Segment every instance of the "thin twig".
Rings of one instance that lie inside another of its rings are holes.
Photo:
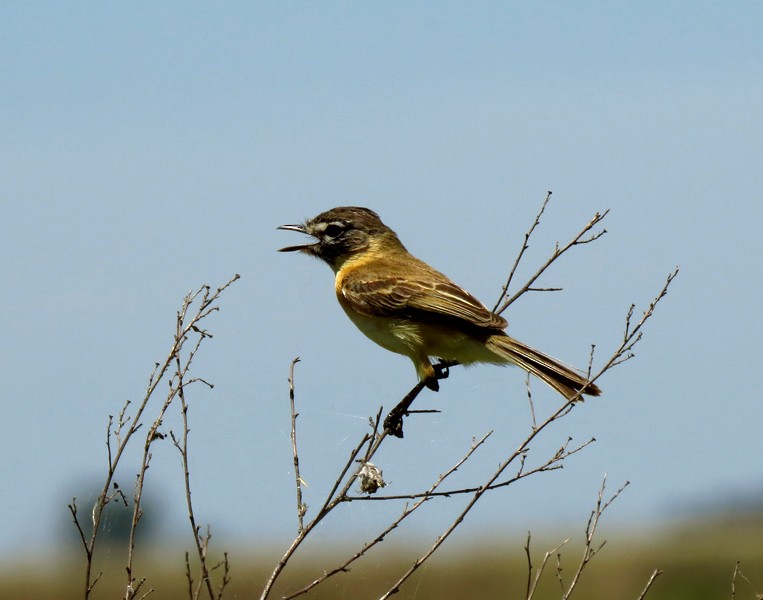
[[[223,552],[223,560],[217,563],[212,569],[212,571],[216,570],[221,567],[223,568],[223,573],[217,595],[216,596],[216,600],[220,600],[223,598],[224,592],[227,586],[231,581],[230,572],[231,567],[228,555],[228,552]]]
[[[295,365],[301,360],[298,356],[291,361],[289,373],[289,390],[291,421],[291,438],[296,489],[297,516],[298,518],[298,533],[304,529],[304,516],[307,510],[307,505],[303,503],[302,494],[302,480],[300,475],[298,449],[297,448],[296,423],[298,415],[295,409],[295,398],[294,375]]]
[[[270,594],[275,583],[293,555],[313,529],[331,512],[335,506],[342,502],[349,488],[357,477],[357,471],[349,478],[344,487],[337,493],[346,475],[360,454],[362,448],[371,437],[369,434],[364,434],[360,441],[352,450],[348,459],[336,480],[324,503],[312,520],[307,523],[297,535],[274,568],[261,593],[260,600],[265,600]],[[375,444],[373,449],[368,451],[368,455],[372,457],[379,444]],[[379,440],[383,440],[386,436],[386,432],[379,436]]]
[[[188,596],[189,600],[195,600],[193,589],[193,579],[191,569],[189,556],[189,552],[185,551],[185,559],[186,579],[188,586]]]
[[[456,489],[449,489],[441,491],[433,491],[417,492],[408,494],[361,496],[347,496],[348,501],[370,501],[414,500],[423,497],[430,499],[437,498],[448,498],[459,495],[471,494],[481,491],[486,492],[506,487],[522,479],[541,472],[551,471],[561,468],[561,463],[567,458],[579,452],[596,441],[594,437],[568,451],[566,444],[543,463],[529,470],[525,469],[524,459],[528,448],[524,446],[512,455],[513,460],[520,459],[521,463],[515,475],[507,479],[489,485],[473,486]],[[568,439],[567,444],[572,440]]]
[[[183,446],[175,444],[181,452],[184,467],[187,502],[193,529],[197,531],[194,520],[192,506],[190,502],[190,489],[187,450],[188,423],[187,418],[188,407],[185,398],[184,387],[202,379],[196,378],[185,382],[185,376],[202,342],[209,334],[199,329],[192,320],[191,324],[186,323],[189,308],[201,293],[202,297],[200,315],[209,301],[209,286],[203,286],[194,294],[187,295],[181,308],[177,313],[175,338],[178,348],[182,348],[188,338],[189,332],[193,331],[199,334],[194,346],[182,363],[180,351],[176,352],[173,359],[175,371],[169,381],[168,393],[153,424],[146,434],[142,461],[135,488],[133,513],[128,544],[128,553],[126,571],[128,580],[124,600],[134,598],[141,586],[143,581],[134,587],[133,562],[137,527],[142,515],[142,496],[147,472],[151,458],[150,448],[155,441],[165,438],[159,431],[166,413],[176,397],[180,399],[184,427]],[[203,551],[199,550],[202,574],[200,585],[206,583],[211,596],[212,590],[203,556]],[[196,536],[197,549],[201,540]]]
[[[657,305],[667,294],[669,287],[679,272],[679,268],[677,267],[670,273],[669,273],[663,286],[657,295],[650,303],[637,324],[633,327],[632,320],[635,305],[631,305],[627,313],[623,337],[621,344],[600,369],[599,374],[590,380],[595,381],[602,374],[611,368],[627,361],[634,357],[633,349],[642,338],[643,333],[642,329],[647,320],[652,316]]]
[[[240,277],[236,275],[212,294],[206,294],[195,315],[191,317],[181,336],[176,335],[170,350],[162,363],[156,363],[150,376],[143,396],[132,415],[125,415],[131,404],[129,400],[124,404],[115,425],[113,417],[109,417],[106,440],[107,446],[107,474],[102,488],[95,502],[92,512],[93,528],[89,539],[85,541],[86,560],[84,582],[84,599],[88,599],[101,574],[93,578],[93,560],[101,522],[106,505],[117,496],[109,493],[117,467],[133,435],[142,428],[142,418],[159,384],[169,372],[175,358],[181,351],[186,341],[188,331],[198,330],[197,324],[207,316],[218,309],[215,303],[222,292]],[[197,292],[185,296],[181,310],[185,315],[190,305],[210,286],[203,286]],[[126,595],[135,594],[132,583],[128,583]],[[133,519],[136,524],[140,514],[134,511]],[[76,523],[77,517],[76,510],[71,510]],[[112,432],[117,443],[112,447]],[[143,463],[147,465],[150,460],[146,455]],[[128,582],[132,580],[131,572],[128,576]]]
[[[655,569],[651,575],[646,585],[639,596],[638,596],[636,600],[643,600],[646,596],[652,585],[656,579],[659,575],[663,574],[663,571],[659,569]]]
[[[597,212],[585,226],[567,244],[562,247],[557,244],[551,256],[538,269],[517,292],[508,297],[508,286],[515,270],[524,252],[528,246],[527,242],[539,220],[540,216],[545,208],[547,202],[544,202],[542,209],[535,221],[525,236],[525,243],[516,260],[508,281],[503,288],[498,301],[494,307],[493,312],[500,315],[515,301],[525,293],[533,289],[537,290],[541,288],[532,288],[535,281],[560,257],[573,247],[590,243],[606,234],[605,228],[587,237],[583,237],[603,220],[609,212],[609,208],[602,213]]]
[[[503,462],[499,466],[492,476],[476,491],[462,512],[457,516],[455,520],[437,539],[431,548],[416,560],[412,565],[381,598],[387,598],[398,591],[400,587],[445,541],[460,524],[482,495],[494,485],[508,466],[517,459],[523,460],[531,442],[550,424],[569,413],[581,397],[582,390],[569,399],[531,432],[518,448]],[[670,284],[677,274],[677,270],[669,275],[665,284],[659,294],[650,304],[639,323],[632,329],[627,325],[623,341],[603,367],[590,379],[593,383],[604,373],[615,365],[617,357],[621,355],[624,350],[628,352],[641,340],[640,331],[644,324],[652,315],[657,304],[666,294]],[[619,494],[621,490],[614,495],[613,499]],[[573,584],[570,589],[575,589]]]
[[[199,597],[202,586],[206,586],[210,600],[214,600],[215,596],[206,560],[211,534],[208,526],[206,535],[200,535],[200,528],[197,523],[193,506],[191,492],[188,441],[190,430],[188,419],[189,407],[186,400],[184,391],[185,387],[195,380],[190,380],[184,384],[183,379],[190,366],[193,357],[201,342],[208,334],[202,333],[197,342],[196,346],[187,359],[185,365],[181,365],[180,356],[176,357],[176,367],[177,393],[180,403],[183,431],[181,439],[177,439],[173,432],[170,433],[174,445],[178,450],[181,456],[186,503],[189,521],[194,537],[194,542],[199,560],[200,578],[195,592],[191,592],[193,600]],[[197,378],[196,381],[204,381]]]
[[[415,560],[408,570],[379,598],[383,600],[398,592],[402,584],[431,557],[460,524],[486,491],[490,489],[500,477],[505,470],[519,457],[524,456],[530,443],[547,425],[556,420],[563,409],[559,409],[555,414],[539,426],[537,430],[533,431],[518,449],[500,464],[498,468],[479,489],[474,492],[471,499],[466,506],[451,524],[437,539],[428,551]]]
[[[740,561],[737,560],[735,564],[734,572],[733,572],[731,584],[731,600],[735,600],[736,596],[736,581],[737,577],[740,573]]]
[[[594,510],[591,512],[586,528],[583,555],[579,564],[566,591],[562,594],[562,600],[567,600],[571,595],[575,589],[585,568],[591,560],[606,544],[606,539],[602,543],[595,547],[593,543],[599,521],[604,512],[629,484],[627,481],[608,500],[604,501],[604,492],[606,488],[606,475],[605,475],[598,493],[597,500]]]
[[[734,572],[732,577],[731,588],[731,599],[735,600],[736,594],[736,581],[737,577],[742,577],[752,589],[752,583],[748,577],[743,574],[740,567],[741,562],[736,560]],[[755,596],[755,600],[763,600],[763,594],[758,592],[753,589],[753,593]]]
[[[328,571],[304,587],[282,598],[282,600],[289,600],[306,593],[332,576],[342,572],[347,572],[350,565],[369,552],[372,548],[380,543],[409,516],[427,501],[435,490],[451,475],[457,471],[488,438],[493,433],[492,429],[479,440],[475,442],[461,459],[447,471],[439,477],[435,483],[422,495],[418,501],[411,505],[406,505],[400,516],[375,537],[372,541],[364,544],[362,548],[338,566]],[[353,497],[347,497],[346,501],[351,501]]]
[[[526,600],[530,600],[532,595],[531,592],[532,584],[532,574],[533,570],[532,557],[530,548],[531,538],[531,533],[532,532],[528,531],[526,543],[524,547],[528,565],[527,573],[528,572],[526,587]]]
[[[502,287],[501,293],[492,310],[495,313],[500,305],[507,297],[509,288],[521,260],[525,252],[529,247],[529,241],[535,228],[539,225],[541,218],[547,206],[551,199],[552,192],[548,191],[546,196],[532,224],[525,234],[523,244],[516,258],[505,283]]]
[[[439,491],[440,481],[430,490],[414,494],[387,496],[376,495],[352,496],[348,493],[363,466],[369,462],[390,434],[402,437],[402,417],[410,413],[410,405],[426,384],[419,382],[387,417],[383,430],[379,433],[380,411],[375,420],[370,420],[372,433],[364,436],[353,450],[316,516],[302,527],[299,533],[274,569],[260,596],[261,600],[268,597],[276,581],[300,545],[325,516],[342,502],[361,500],[385,500],[416,499],[416,508],[434,497],[458,494],[470,494],[471,498],[461,512],[425,553],[421,555],[381,598],[387,598],[398,591],[403,583],[431,557],[460,524],[485,492],[502,487],[535,473],[561,468],[564,460],[592,443],[593,439],[573,449],[569,448],[570,439],[552,456],[536,467],[526,468],[526,462],[531,443],[551,424],[568,414],[578,403],[582,392],[567,400],[540,423],[536,421],[531,395],[532,429],[523,442],[507,457],[481,486],[445,491]],[[528,245],[529,237],[537,226],[549,200],[548,196],[528,233],[494,311],[500,313],[524,293],[548,288],[534,287],[534,283],[553,262],[574,246],[588,244],[605,234],[606,230],[590,233],[605,218],[608,212],[597,213],[571,241],[561,247],[557,244],[553,254],[517,292],[509,297],[508,290],[517,267]],[[593,373],[593,346],[589,360],[589,380],[595,381],[610,369],[624,361],[641,338],[642,325],[652,316],[655,306],[666,293],[671,282],[678,270],[670,274],[661,292],[650,305],[640,322],[632,326],[633,307],[628,312],[623,340],[601,369]],[[586,552],[566,592],[563,584],[560,549],[563,544],[547,554],[540,568],[540,572],[553,554],[557,554],[557,574],[565,599],[574,590],[584,568],[603,545],[593,546],[594,533],[601,515],[622,490],[618,490],[607,502],[603,500],[603,483],[599,500],[586,529]],[[345,571],[350,563],[367,552],[365,546],[346,561],[293,595],[300,595],[334,574]],[[369,545],[378,543],[405,517],[401,516]],[[512,477],[502,477],[512,463],[517,470]],[[528,597],[532,596],[536,585],[528,578]],[[448,364],[443,364],[443,376],[447,375]],[[358,468],[350,472],[354,462],[361,463]],[[532,567],[527,538],[528,564]],[[366,449],[362,459],[360,452],[365,445]],[[409,514],[407,506],[402,515]]]
[[[542,574],[545,569],[549,559],[553,556],[559,557],[561,548],[569,542],[570,538],[566,539],[554,548],[546,552],[538,568],[536,569],[534,578],[532,571],[532,563],[530,551],[530,543],[531,535],[529,531],[525,548],[528,561],[528,576],[526,600],[530,600],[533,598]]]

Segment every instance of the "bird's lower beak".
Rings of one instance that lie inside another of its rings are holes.
[[[291,225],[283,225],[278,227],[277,229],[282,230],[286,230],[295,231],[310,235],[304,225],[298,224],[293,224]],[[299,245],[285,247],[278,250],[280,252],[287,252],[308,250],[314,244],[305,244]]]

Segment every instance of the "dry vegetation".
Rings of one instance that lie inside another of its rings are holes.
[[[763,572],[763,544],[752,550],[726,540],[727,529],[713,530],[704,522],[689,530],[693,541],[684,544],[678,532],[655,532],[647,544],[624,535],[605,549],[599,530],[600,520],[627,483],[615,491],[603,484],[595,498],[588,522],[555,541],[531,537],[497,541],[478,538],[442,553],[442,546],[486,493],[514,493],[514,482],[560,468],[566,461],[583,452],[594,440],[574,443],[569,438],[548,456],[535,451],[534,442],[572,411],[580,400],[579,395],[551,408],[535,409],[529,385],[527,391],[531,423],[512,451],[488,459],[499,465],[490,477],[456,488],[449,486],[449,476],[484,448],[483,442],[490,434],[478,439],[434,481],[422,482],[417,490],[389,490],[372,462],[381,445],[394,443],[423,384],[416,385],[384,420],[382,407],[351,443],[328,496],[306,507],[299,467],[299,440],[298,415],[298,396],[294,373],[298,358],[291,364],[289,392],[297,535],[285,549],[227,548],[212,540],[194,511],[188,462],[188,405],[191,386],[212,384],[190,373],[194,357],[211,335],[204,324],[236,277],[215,290],[206,285],[186,297],[179,311],[172,344],[166,359],[155,366],[141,401],[124,405],[116,417],[109,417],[106,433],[108,467],[95,505],[84,506],[74,498],[69,506],[79,540],[79,551],[45,557],[45,567],[38,563],[14,565],[2,572],[3,598],[185,598],[294,598],[304,594],[312,598],[520,598],[525,600],[575,597],[616,599],[753,598],[763,582],[747,574]],[[152,460],[151,446],[163,440],[174,445],[181,460],[194,552],[185,554],[178,548],[143,547],[136,535],[143,517],[145,474]],[[345,511],[369,501],[399,503],[400,514],[362,543],[342,548],[326,543],[316,551],[301,547],[330,513]],[[526,294],[559,290],[536,285],[562,254],[600,239],[607,231],[599,228],[608,212],[597,213],[565,244],[556,244],[549,256],[525,282],[513,290],[514,277],[552,196],[549,192],[529,229],[493,310],[499,313]],[[592,382],[631,357],[646,324],[677,274],[675,270],[640,315],[633,305],[626,309],[624,330],[602,359],[591,348],[588,376]],[[424,549],[413,543],[400,552],[410,513],[428,509],[436,502],[458,503],[457,517]],[[102,516],[113,502],[127,506],[132,514],[126,548],[113,548],[100,538]],[[143,459],[135,481],[116,483],[120,459],[130,449]],[[164,419],[169,410],[179,410],[182,425],[179,431],[165,429]],[[743,529],[763,539],[760,525]],[[398,547],[385,540],[394,529]],[[444,375],[453,365],[442,365]]]
[[[700,519],[634,537],[625,532],[608,531],[609,542],[586,577],[579,584],[576,597],[587,600],[635,600],[657,564],[664,572],[645,596],[650,600],[756,600],[763,591],[763,522],[762,518],[731,524],[722,519]],[[475,540],[434,557],[397,597],[401,599],[430,600],[448,598],[479,598],[483,600],[524,599],[527,575],[522,534],[498,542],[490,539]],[[25,598],[71,600],[81,598],[81,560],[76,557],[49,556],[44,560],[5,566],[0,572],[0,594],[4,598]],[[372,591],[388,585],[409,563],[398,558],[398,548],[388,548],[371,561],[360,564],[350,573],[314,590],[307,598],[334,600],[341,598],[374,598]],[[138,564],[156,590],[153,597],[169,600],[186,600],[189,594],[183,577],[182,558],[176,551],[160,552],[147,552]],[[251,598],[253,590],[261,589],[270,572],[266,566],[277,559],[278,548],[262,551],[240,548],[232,551],[233,576],[225,595],[231,598]],[[322,557],[305,555],[284,576],[284,589],[293,589],[312,577],[328,563],[337,561],[344,555],[339,550],[323,550]],[[98,563],[105,573],[96,598],[119,598],[124,592],[123,561],[114,560],[111,565]],[[550,548],[568,535],[574,536],[568,549],[570,559],[582,550],[575,540],[581,532],[571,529],[556,536],[547,534],[533,544],[539,549]],[[559,584],[553,576],[544,579],[535,597],[541,600],[559,599]],[[736,560],[741,560],[740,573],[734,576]],[[736,592],[732,597],[732,581]]]

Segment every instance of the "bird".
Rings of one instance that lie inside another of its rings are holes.
[[[413,362],[419,379],[432,390],[438,391],[438,367],[443,364],[464,364],[483,363],[515,365],[545,382],[569,401],[580,399],[581,394],[599,396],[602,390],[578,370],[513,338],[506,333],[507,320],[491,311],[471,294],[428,264],[409,253],[394,231],[383,223],[377,213],[365,207],[343,206],[330,209],[300,224],[282,225],[277,228],[308,234],[314,240],[309,243],[284,247],[279,252],[299,252],[323,260],[334,271],[336,296],[343,310],[360,331],[377,344],[392,352],[406,356]],[[433,365],[432,357],[445,362]]]

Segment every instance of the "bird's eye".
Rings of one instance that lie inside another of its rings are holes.
[[[345,229],[343,225],[338,223],[332,223],[327,225],[324,231],[325,235],[332,238],[336,237],[342,233]]]

